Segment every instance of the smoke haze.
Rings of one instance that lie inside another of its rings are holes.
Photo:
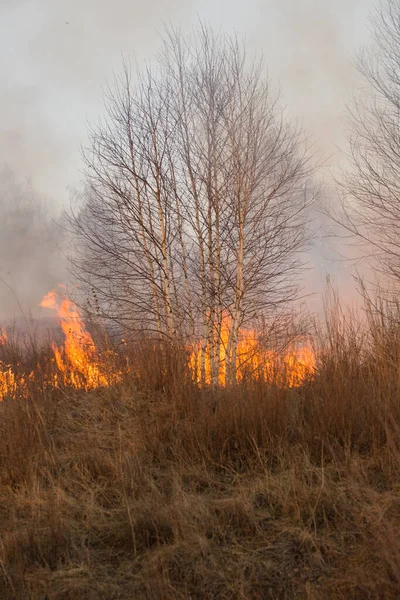
[[[186,32],[200,19],[213,26],[246,38],[251,52],[262,50],[272,82],[281,86],[283,100],[291,116],[301,120],[317,148],[333,168],[339,161],[338,145],[343,146],[345,101],[357,81],[357,73],[352,62],[355,49],[369,40],[367,16],[373,7],[373,0],[300,0],[250,0],[244,3],[239,0],[148,0],[144,2],[128,0],[2,0],[0,8],[0,115],[0,165],[7,164],[14,175],[2,176],[0,203],[0,268],[11,278],[23,304],[31,308],[50,283],[66,276],[62,254],[55,252],[57,259],[50,258],[56,236],[50,221],[68,201],[70,188],[79,187],[81,178],[79,146],[86,142],[86,120],[95,121],[102,112],[104,85],[121,66],[121,57],[134,55],[139,65],[150,59],[160,46],[159,34],[164,23],[178,25]],[[317,284],[332,268],[325,256],[325,248],[315,251],[315,268],[310,280]],[[0,316],[9,315],[14,309],[8,293],[0,292]],[[33,230],[26,226],[34,223]]]
[[[49,211],[34,193],[28,182],[19,182],[10,169],[4,168],[0,173],[0,203],[2,216],[0,223],[0,320],[14,316],[21,317],[21,311],[26,315],[36,316],[41,299],[45,290],[51,288],[66,275],[65,266],[66,262],[61,250],[63,233],[51,218]]]

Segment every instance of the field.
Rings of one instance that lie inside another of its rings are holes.
[[[248,379],[226,388],[200,388],[189,375],[184,350],[143,345],[130,349],[129,361],[135,365],[135,375],[128,371],[110,385],[88,390],[46,384],[44,373],[50,361],[50,349],[26,348],[24,361],[38,364],[34,376],[27,378],[24,393],[4,398],[0,406],[0,598],[5,600],[158,599],[389,599],[400,598],[400,331],[393,321],[373,316],[362,330],[333,317],[315,347],[317,372],[298,386]],[[22,359],[13,343],[4,341],[1,359],[18,368]]]

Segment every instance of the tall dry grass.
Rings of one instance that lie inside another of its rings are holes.
[[[0,405],[0,598],[41,600],[82,599],[331,599],[399,599],[400,581],[400,325],[400,320],[369,307],[362,327],[335,307],[330,312],[323,330],[315,339],[318,367],[315,379],[296,389],[250,380],[229,389],[199,389],[187,374],[184,351],[139,345],[125,358],[135,366],[134,374],[112,387],[87,393],[41,386],[37,378],[28,396],[6,401]]]

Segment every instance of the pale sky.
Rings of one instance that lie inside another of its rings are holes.
[[[22,176],[31,178],[35,188],[58,204],[65,202],[67,186],[79,184],[79,146],[85,139],[85,120],[95,120],[102,110],[102,87],[121,66],[121,56],[134,54],[139,62],[151,58],[159,46],[159,35],[164,23],[169,21],[185,29],[196,23],[198,18],[204,19],[213,26],[236,32],[247,39],[250,50],[263,51],[272,81],[280,85],[284,100],[291,114],[302,119],[311,136],[328,155],[334,151],[334,145],[340,143],[345,99],[355,82],[356,73],[351,61],[355,50],[368,40],[367,16],[373,6],[372,0],[237,0],[110,0],[0,0],[0,162],[6,162]]]
[[[49,206],[58,210],[68,202],[69,187],[78,187],[81,179],[79,146],[85,142],[87,120],[94,122],[101,113],[103,105],[102,90],[114,72],[121,70],[121,56],[134,55],[139,64],[150,59],[160,46],[159,32],[165,22],[181,26],[184,31],[195,25],[199,18],[213,26],[246,38],[250,50],[263,52],[271,81],[281,87],[283,101],[292,117],[299,118],[320,151],[335,165],[340,156],[335,147],[343,144],[345,104],[357,82],[357,72],[353,65],[355,51],[369,41],[368,16],[376,3],[370,0],[222,0],[0,0],[0,165],[7,163],[19,180],[29,179],[37,196],[45,198]]]

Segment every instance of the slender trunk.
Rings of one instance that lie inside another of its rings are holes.
[[[156,132],[153,129],[153,147],[155,158],[156,197],[158,212],[158,216],[161,233],[161,249],[162,255],[163,277],[164,300],[166,313],[167,327],[168,334],[171,339],[175,336],[175,325],[171,295],[171,284],[170,279],[171,275],[169,267],[166,226],[163,209],[159,159]]]
[[[161,318],[156,280],[154,267],[154,263],[150,254],[144,224],[143,205],[141,191],[138,178],[135,174],[136,172],[134,145],[132,137],[131,123],[130,114],[128,114],[128,122],[127,122],[129,141],[130,157],[134,179],[135,190],[138,203],[138,218],[141,239],[150,275],[154,306],[157,328],[159,335],[162,336],[162,329]]]
[[[199,251],[200,267],[201,293],[201,317],[203,322],[202,343],[202,349],[200,359],[201,385],[206,385],[206,354],[208,327],[207,308],[207,288],[205,255],[203,234],[201,230],[200,213],[200,201],[197,189],[195,176],[192,168],[190,156],[189,140],[186,131],[186,163],[189,173],[191,187],[194,203],[194,228],[197,239]]]
[[[242,220],[239,229],[238,251],[237,264],[237,271],[234,306],[231,326],[227,350],[227,384],[234,384],[237,376],[237,352],[239,328],[242,316],[242,304],[244,289],[244,274],[243,270],[244,252],[244,224]]]
[[[220,214],[221,204],[218,182],[218,165],[216,161],[216,137],[214,129],[213,142],[213,157],[214,155],[213,170],[214,206],[215,220],[215,294],[216,298],[215,315],[215,333],[216,339],[215,343],[216,363],[216,374],[217,384],[219,384],[222,365],[221,364],[221,351],[223,315],[223,304],[221,283],[221,250],[220,227]]]
[[[209,291],[209,305],[208,328],[208,339],[210,368],[210,383],[215,386],[218,382],[218,366],[216,352],[215,310],[215,293],[214,270],[214,258],[213,235],[213,230],[212,197],[212,193],[210,185],[208,181],[208,232],[208,247]]]
[[[184,242],[183,234],[182,211],[180,203],[180,199],[177,188],[173,162],[170,158],[170,168],[173,185],[177,222],[178,236],[182,257],[183,274],[185,283],[185,289],[187,300],[187,307],[184,311],[189,315],[190,338],[192,344],[195,340],[195,322],[193,313],[191,292],[190,288],[189,277],[187,262],[187,255],[186,246]]]
[[[196,235],[199,253],[201,290],[201,311],[202,329],[200,355],[200,373],[201,385],[206,385],[206,358],[208,325],[207,322],[207,294],[206,265],[204,243],[203,235],[201,230],[200,213],[200,200],[196,182],[196,176],[192,165],[191,154],[191,144],[189,136],[189,125],[186,101],[186,96],[185,79],[182,66],[182,57],[180,54],[178,59],[179,77],[179,85],[181,105],[181,117],[180,122],[183,141],[183,146],[185,157],[185,165],[187,169],[189,177],[191,194],[193,198],[194,207],[194,222],[192,225]]]
[[[220,243],[219,220],[219,207],[216,211],[216,259],[215,271],[216,289],[216,295],[217,299],[215,324],[216,330],[216,345],[217,367],[217,378],[219,382],[221,368],[221,347],[222,339],[223,311],[222,299],[221,278],[221,250]]]

